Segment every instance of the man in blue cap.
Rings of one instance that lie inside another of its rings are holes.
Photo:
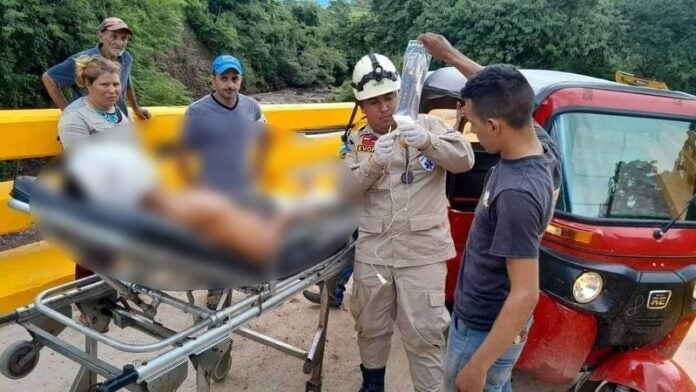
[[[264,145],[263,128],[259,123],[266,122],[260,107],[255,100],[240,93],[244,71],[240,60],[230,55],[219,55],[212,63],[210,81],[213,91],[189,106],[185,114],[185,122],[179,158],[181,174],[188,183],[197,183],[231,196],[240,196],[253,190],[253,175],[255,171],[251,157],[257,156]],[[222,290],[211,290],[208,294],[207,306],[215,310],[222,295]],[[194,177],[190,158],[192,152],[198,155],[200,162],[200,175]]]

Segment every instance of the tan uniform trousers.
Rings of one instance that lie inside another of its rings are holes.
[[[445,281],[447,269],[445,262],[411,267],[394,268],[363,263],[356,260],[354,267],[354,280],[351,301],[351,311],[356,323],[355,328],[358,333],[358,343],[363,366],[372,369],[386,367],[395,322],[401,333],[409,364],[415,391],[442,391],[444,377],[443,373],[445,341],[445,331],[449,323],[450,317],[445,305]],[[377,276],[378,271],[387,282],[383,285]]]

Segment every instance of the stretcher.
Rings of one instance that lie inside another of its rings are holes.
[[[335,286],[335,278],[344,267],[353,262],[354,248],[352,234],[357,224],[346,215],[337,214],[334,220],[304,227],[290,234],[273,269],[258,270],[234,255],[225,254],[152,217],[104,211],[43,186],[31,178],[21,177],[16,180],[9,203],[12,208],[28,213],[40,209],[41,225],[45,232],[81,255],[77,260],[92,260],[87,266],[95,271],[95,275],[49,289],[39,294],[32,304],[0,317],[0,326],[14,323],[24,327],[33,340],[14,342],[0,356],[0,373],[13,380],[25,377],[37,367],[41,348],[47,347],[81,366],[71,386],[71,392],[130,390],[155,392],[176,390],[187,378],[189,362],[195,370],[197,391],[210,391],[211,382],[223,380],[231,368],[233,333],[302,360],[304,374],[310,374],[305,391],[320,391],[322,386],[322,366],[328,318],[329,294]],[[282,304],[294,295],[315,284],[321,288],[321,304],[317,327],[308,349],[301,349],[244,327],[245,323]],[[149,360],[118,367],[97,356],[99,342],[123,353],[151,354]],[[215,311],[195,305],[192,290],[228,286]],[[177,330],[155,319],[161,304],[193,317],[191,324]],[[151,341],[142,343],[111,337],[105,330],[112,325],[121,328],[132,328],[149,336]],[[85,349],[79,349],[58,336],[68,327],[85,337]],[[147,268],[179,271],[163,279],[144,273]],[[73,306],[86,316],[83,324],[72,319]],[[108,257],[117,250],[127,259],[136,261],[124,262]],[[185,292],[186,300],[179,295],[164,290]],[[233,291],[242,293],[242,298],[233,300]],[[195,265],[182,274],[187,265]],[[184,280],[175,275],[188,275]]]

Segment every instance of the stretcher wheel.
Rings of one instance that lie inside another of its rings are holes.
[[[214,381],[219,382],[223,381],[225,379],[231,368],[231,345],[230,348],[225,352],[220,360],[216,365],[213,372],[212,377]]]
[[[10,379],[19,379],[24,377],[31,373],[38,363],[40,353],[32,342],[24,340],[11,344],[0,356],[0,373]],[[23,359],[25,359],[28,355],[33,355],[33,357],[24,363]]]

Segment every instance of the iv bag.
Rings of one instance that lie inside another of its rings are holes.
[[[421,94],[428,71],[431,59],[431,56],[420,42],[416,40],[411,40],[408,44],[404,55],[400,95],[397,110],[396,108],[395,115],[397,122],[408,122],[413,123],[417,118]]]

